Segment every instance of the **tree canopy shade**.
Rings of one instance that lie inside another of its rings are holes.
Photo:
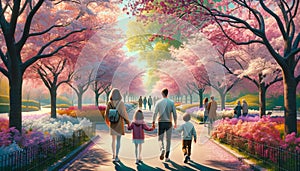
[[[26,69],[40,59],[51,57],[56,54],[62,49],[67,47],[83,38],[77,34],[86,31],[84,30],[100,29],[105,23],[110,22],[116,18],[116,15],[108,15],[112,12],[117,12],[116,6],[112,3],[100,1],[80,1],[56,0],[52,1],[48,0],[17,0],[15,1],[0,1],[0,27],[1,25],[0,43],[1,47],[0,52],[1,61],[0,66],[0,71],[9,79],[10,93],[9,91],[10,100],[9,127],[16,127],[20,132],[22,127],[21,114],[22,85],[23,79],[23,75]]]
[[[194,25],[199,26],[204,26],[203,21],[209,21],[207,24],[214,22],[218,24],[224,35],[230,40],[239,45],[244,45],[258,43],[264,45],[282,70],[284,87],[285,131],[287,133],[297,132],[296,111],[296,89],[300,79],[300,74],[296,71],[299,66],[300,54],[300,48],[299,44],[300,40],[299,26],[300,16],[299,12],[300,0],[259,0],[255,1],[233,0],[218,1],[210,0],[188,0],[184,1],[178,0],[159,1],[145,0],[141,4],[130,1],[128,7],[137,15],[142,15],[153,10],[157,12],[174,16],[190,22]],[[232,35],[228,34],[227,30],[235,29],[236,34]]]

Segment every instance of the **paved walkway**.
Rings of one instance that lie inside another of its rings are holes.
[[[100,137],[94,144],[90,146],[80,154],[78,155],[76,159],[67,165],[61,170],[95,170],[100,171],[123,170],[141,170],[145,171],[150,170],[168,170],[172,171],[179,170],[190,171],[199,170],[203,171],[220,170],[250,170],[248,166],[243,164],[235,157],[211,141],[207,136],[207,128],[202,125],[194,123],[198,135],[197,144],[193,143],[192,148],[191,162],[187,164],[183,163],[183,155],[181,150],[180,135],[173,130],[172,143],[170,156],[171,162],[165,162],[159,159],[159,148],[156,131],[150,132],[146,132],[146,139],[142,149],[143,163],[137,165],[135,164],[134,145],[131,138],[131,133],[127,132],[125,136],[122,137],[121,142],[120,156],[121,162],[117,163],[112,163],[111,144],[111,138],[108,132],[108,127],[104,124],[100,124],[96,125],[97,133]],[[151,123],[152,112],[145,110],[144,109],[145,119],[148,123]],[[179,125],[183,122],[180,115],[178,119]],[[133,111],[129,113],[130,120],[132,119]]]

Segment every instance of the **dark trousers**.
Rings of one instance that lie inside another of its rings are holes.
[[[186,155],[190,156],[191,154],[191,148],[192,140],[182,140],[182,150],[184,154],[185,155]]]
[[[170,122],[159,122],[158,125],[158,136],[159,134],[158,141],[159,139],[160,149],[161,151],[164,150],[166,151],[165,157],[168,158],[169,158],[170,149],[171,143],[172,127],[172,123]],[[166,149],[164,146],[164,134],[166,131]]]

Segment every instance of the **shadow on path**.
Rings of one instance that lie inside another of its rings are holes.
[[[241,167],[242,167],[244,166],[240,163],[242,162],[236,161],[231,162],[229,161],[224,161],[208,160],[208,162],[210,166],[219,167],[224,167],[229,169],[227,170],[236,170]]]
[[[193,162],[195,164],[185,165],[180,165],[174,162],[175,161],[171,161],[169,162],[165,162],[164,165],[167,170],[174,171],[194,171],[198,170],[205,171],[217,171],[212,169],[211,169],[207,167],[201,165]],[[188,166],[193,166],[191,167]]]
[[[79,170],[92,171],[94,170],[101,165],[106,165],[104,164],[110,161],[109,157],[108,159],[109,154],[107,152],[102,149],[98,149],[94,148],[96,149],[91,150],[87,153],[86,153],[81,157],[69,166],[68,170]]]
[[[205,171],[218,171],[220,170],[213,169],[203,165],[197,163],[191,160],[188,164],[194,168],[198,170]]]
[[[118,171],[134,171],[136,170],[125,165],[120,161],[118,162],[113,162],[115,166],[115,170]]]
[[[140,171],[162,171],[164,170],[156,167],[157,168],[155,168],[148,165],[143,162],[142,161],[139,165],[138,163],[137,170]]]

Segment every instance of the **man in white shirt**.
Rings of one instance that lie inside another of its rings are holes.
[[[175,106],[173,101],[168,98],[168,90],[169,89],[165,88],[161,91],[163,98],[156,102],[155,109],[153,116],[153,122],[152,124],[154,128],[155,126],[155,122],[158,117],[158,132],[159,138],[158,138],[160,145],[161,154],[160,155],[160,159],[163,160],[165,156],[165,161],[167,162],[170,160],[169,157],[171,143],[172,127],[172,120],[174,120],[174,128],[176,128],[177,124],[177,115]],[[164,146],[164,134],[166,131],[166,139],[167,143],[166,144],[166,149]]]

